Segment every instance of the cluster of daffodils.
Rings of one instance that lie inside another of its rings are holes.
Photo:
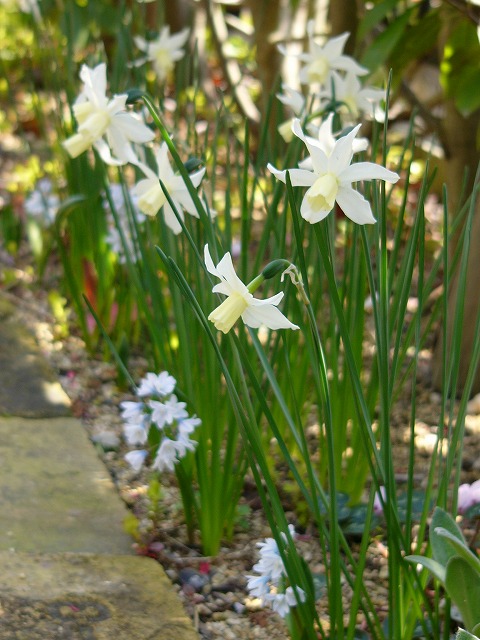
[[[178,401],[177,396],[173,393],[177,381],[166,371],[159,374],[147,373],[136,390],[137,401],[125,401],[121,403],[121,414],[124,421],[124,436],[127,443],[132,446],[142,446],[127,453],[125,459],[137,473],[148,460],[150,464],[150,468],[159,472],[173,471],[176,464],[190,451],[194,451],[197,444],[190,436],[201,423],[200,419],[195,416],[190,416],[186,410],[186,403]]]
[[[363,86],[359,78],[369,73],[368,69],[360,65],[351,57],[342,53],[350,34],[348,32],[328,40],[324,45],[320,45],[315,38],[313,20],[307,24],[308,44],[308,51],[298,55],[303,64],[300,70],[299,77],[300,84],[305,85],[309,92],[308,101],[301,93],[283,84],[283,93],[276,95],[280,101],[291,108],[296,117],[303,119],[308,115],[306,109],[307,103],[318,112],[333,108],[339,113],[344,124],[355,122],[363,114],[381,119],[385,116],[378,105],[385,100],[385,90]],[[288,121],[280,126],[280,133],[287,140],[292,139]],[[280,44],[279,48],[282,54],[289,55],[286,48]]]
[[[272,538],[266,538],[264,542],[257,543],[260,557],[259,562],[253,566],[253,571],[259,575],[247,576],[247,587],[250,594],[269,606],[283,618],[289,613],[291,608],[297,606],[297,601],[306,602],[306,593],[298,586],[294,589],[289,583],[283,560],[276,541]],[[285,553],[288,553],[287,544],[287,536],[282,531],[281,536],[285,543]],[[295,531],[293,525],[288,525],[291,536],[295,539]]]
[[[145,215],[154,216],[163,208],[166,224],[177,235],[182,228],[160,184],[160,178],[171,198],[178,214],[183,221],[185,211],[197,218],[198,214],[183,178],[174,172],[168,157],[168,146],[164,143],[154,150],[157,166],[155,171],[142,162],[133,148],[133,144],[143,144],[153,140],[155,134],[148,126],[139,120],[137,114],[126,111],[127,94],[116,96],[109,100],[106,95],[106,64],[101,64],[92,69],[83,64],[80,74],[84,87],[73,107],[74,114],[79,125],[77,133],[66,140],[63,145],[71,157],[76,157],[91,147],[95,149],[106,164],[121,165],[130,162],[142,170],[146,177],[138,182],[131,193],[137,200],[138,209]],[[194,187],[198,187],[205,173],[204,168],[191,174],[190,178]]]

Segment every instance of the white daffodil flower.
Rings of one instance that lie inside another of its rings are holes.
[[[226,334],[240,317],[246,325],[252,328],[257,328],[263,325],[271,329],[279,329],[283,328],[298,329],[299,327],[288,320],[277,307],[283,297],[283,291],[265,300],[255,299],[248,287],[238,278],[233,266],[231,255],[228,251],[215,267],[209,251],[208,245],[205,245],[204,254],[205,263],[208,271],[222,281],[212,288],[213,293],[221,293],[228,296],[208,317],[218,330]]]
[[[345,103],[339,107],[339,112],[346,115],[353,120],[357,120],[361,114],[371,115],[375,115],[379,116],[379,103],[385,100],[386,96],[385,90],[369,87],[362,87],[361,83],[357,75],[351,71],[347,72],[344,78],[334,71],[331,72],[333,86],[326,86],[319,94],[320,99],[329,101],[335,98],[335,101]]]
[[[292,186],[308,187],[301,205],[300,212],[303,218],[312,224],[319,222],[327,216],[337,203],[346,215],[357,224],[369,224],[375,222],[370,203],[357,191],[352,186],[353,182],[377,179],[392,183],[397,183],[399,175],[381,166],[370,162],[351,163],[354,152],[353,143],[361,125],[357,125],[347,134],[336,141],[329,156],[319,142],[304,135],[299,120],[294,120],[293,133],[305,143],[310,154],[312,163],[312,171],[301,168],[296,168],[280,171],[269,163],[268,168],[280,181],[286,182],[286,174],[288,170]]]
[[[299,58],[305,64],[300,71],[299,77],[301,84],[312,84],[324,86],[328,84],[333,70],[352,72],[357,75],[364,75],[368,73],[368,69],[358,64],[354,59],[347,55],[343,54],[343,50],[350,34],[347,32],[329,40],[322,46],[315,42],[314,35],[314,25],[313,21],[309,21],[307,28],[309,43],[309,49],[308,53],[300,54]]]
[[[157,174],[141,162],[139,166],[147,177],[137,183],[133,190],[134,194],[138,197],[138,207],[144,213],[150,216],[155,216],[162,207],[166,223],[175,234],[180,234],[182,228],[173,210],[168,201],[159,181],[161,179],[173,202],[180,216],[184,219],[183,210],[187,211],[192,216],[200,218],[182,176],[174,173],[168,157],[168,146],[163,142],[156,154]],[[198,187],[205,173],[205,167],[189,175],[194,186]]]
[[[163,82],[174,67],[175,62],[183,58],[185,53],[182,48],[186,43],[189,37],[190,29],[186,28],[170,36],[170,26],[163,27],[157,40],[147,41],[143,38],[138,36],[134,38],[136,46],[142,51],[146,53],[146,56],[134,62],[134,66],[139,66],[148,61],[152,61],[159,80]]]
[[[315,127],[311,125],[306,126],[310,133],[315,134],[315,137],[304,136],[305,140],[314,145],[319,145],[328,158],[331,154],[337,141],[337,137],[333,134],[332,130],[334,114],[330,113],[326,119],[321,123],[319,127]],[[352,143],[352,148],[354,153],[358,153],[367,149],[369,143],[367,138],[355,138]],[[309,156],[297,164],[301,169],[307,169],[313,172],[313,164],[311,156]]]
[[[79,126],[76,133],[63,142],[64,147],[72,158],[77,157],[92,146],[96,149],[103,161],[110,165],[120,165],[130,162],[134,164],[139,163],[131,143],[145,143],[153,140],[155,134],[132,113],[126,111],[127,94],[115,95],[112,99],[108,99],[106,95],[107,82],[106,75],[106,65],[102,63],[93,68],[83,65],[80,72],[80,77],[84,84],[83,89],[73,106],[73,112]]]

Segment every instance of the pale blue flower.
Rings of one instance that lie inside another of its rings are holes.
[[[147,450],[133,450],[124,455],[124,459],[130,464],[134,471],[139,472],[143,465],[147,456]]]
[[[157,395],[161,397],[166,396],[173,392],[177,381],[168,372],[164,371],[159,374],[149,372],[143,377],[137,390],[136,395],[141,397],[149,395]]]
[[[179,402],[176,396],[173,393],[170,398],[162,402],[151,400],[148,402],[148,406],[152,409],[152,421],[156,424],[159,429],[163,429],[165,425],[171,425],[174,420],[180,420],[188,417],[188,412],[185,410],[186,404],[185,402]]]

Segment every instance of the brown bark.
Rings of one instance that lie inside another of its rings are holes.
[[[345,53],[349,55],[354,55],[355,51],[355,37],[358,25],[358,13],[356,0],[331,0],[329,4],[328,15],[332,36],[338,35],[348,31],[351,34],[345,46]]]
[[[275,42],[273,42],[272,36],[279,26],[280,8],[280,0],[248,0],[247,4],[252,14],[254,29],[254,39],[256,50],[257,73],[262,87],[261,100],[260,106],[262,113],[264,113],[271,93],[278,77],[281,63],[281,56],[278,50]],[[272,113],[272,120],[275,120]]]
[[[445,116],[443,124],[446,146],[446,181],[448,193],[448,209],[452,221],[463,203],[461,199],[469,196],[473,190],[476,171],[480,161],[480,152],[476,144],[480,123],[480,109],[465,118],[456,108],[453,98],[446,98],[445,103]],[[480,338],[475,332],[476,319],[480,311],[480,299],[478,283],[478,275],[480,271],[480,197],[477,197],[470,240],[470,250],[468,264],[463,326],[456,329],[453,324],[457,297],[459,275],[457,271],[452,280],[451,289],[448,295],[447,336],[447,353],[450,354],[455,330],[462,330],[459,375],[459,393],[463,389],[466,379],[474,345]],[[433,384],[440,389],[442,373],[441,369],[443,336],[439,336],[433,360]],[[455,23],[455,17],[447,7],[443,14],[443,31],[439,43],[443,54],[443,47]],[[453,256],[459,240],[458,233],[451,239],[449,256]],[[480,370],[478,370],[471,393],[480,393]],[[466,188],[462,193],[466,169],[468,173]]]
[[[190,25],[192,16],[192,9],[190,3],[185,0],[166,0],[164,9],[165,15],[165,21],[170,27],[170,32],[175,33]]]

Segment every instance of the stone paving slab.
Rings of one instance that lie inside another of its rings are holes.
[[[127,512],[114,487],[110,477],[79,421],[73,418],[28,419],[16,418],[0,418],[0,551],[13,548],[19,551],[50,552],[64,551],[119,554],[132,552],[132,540],[123,530],[123,521]]]
[[[14,307],[0,296],[0,415],[11,415],[29,417],[68,416],[70,403],[68,398],[42,354],[32,334],[19,323]]]
[[[184,612],[180,602],[162,568],[155,561],[148,558],[128,556],[105,556],[69,554],[38,555],[34,554],[0,552],[0,640],[198,640],[198,636]]]

